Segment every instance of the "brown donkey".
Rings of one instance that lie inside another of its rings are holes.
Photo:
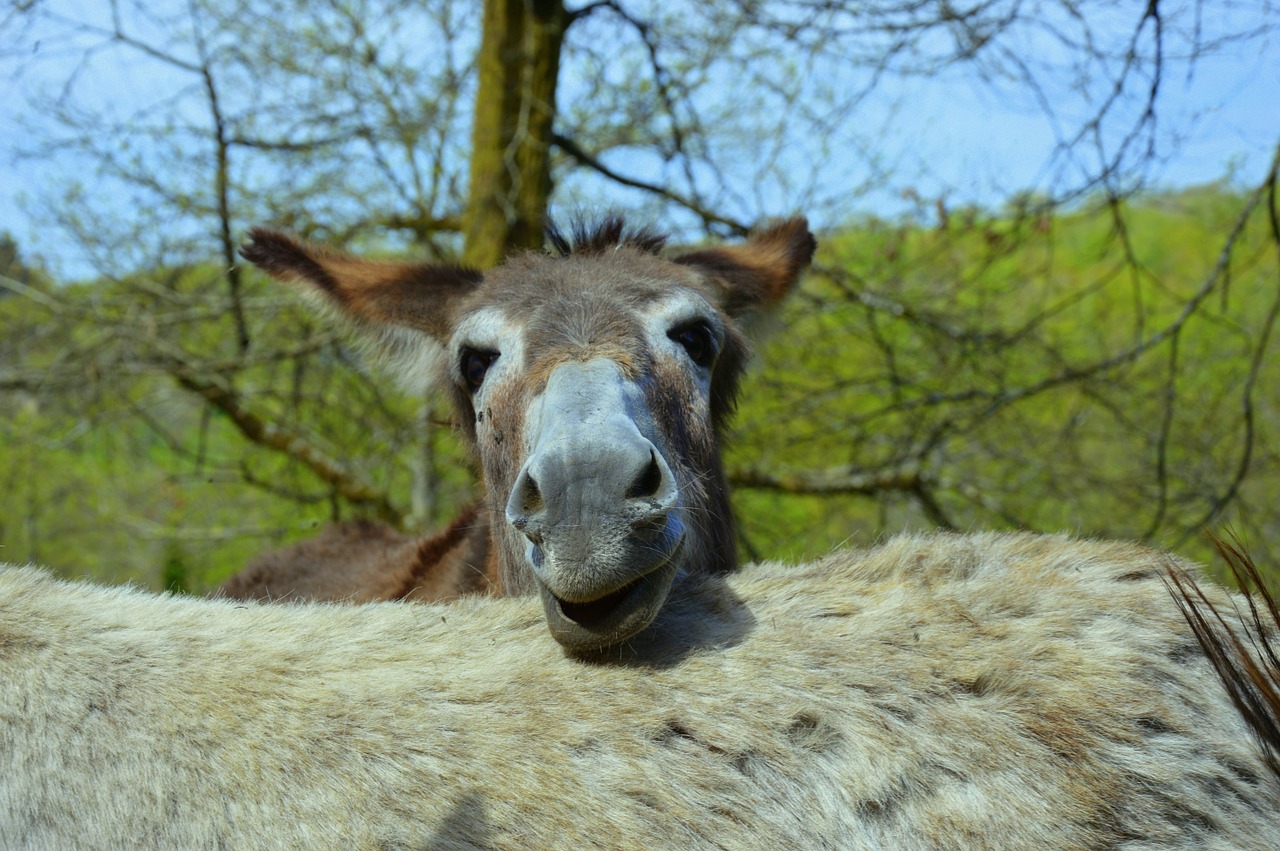
[[[333,524],[312,538],[260,554],[214,593],[219,597],[277,602],[316,601],[367,602],[384,600],[445,601],[467,593],[496,593],[500,587],[496,559],[490,559],[490,532],[479,504],[468,505],[448,527],[435,535],[419,538],[405,536],[387,525],[361,520]]]
[[[802,217],[768,226],[741,245],[704,249],[667,259],[659,255],[665,238],[610,217],[594,228],[578,227],[571,238],[552,232],[553,254],[522,253],[486,274],[464,268],[362,260],[308,245],[277,232],[255,229],[242,254],[275,278],[297,283],[379,338],[401,369],[418,379],[433,379],[449,389],[465,437],[477,453],[486,489],[479,510],[433,540],[385,539],[397,557],[372,563],[378,592],[356,575],[345,596],[392,599],[421,589],[421,597],[442,597],[473,589],[503,594],[539,593],[553,637],[572,652],[590,652],[622,642],[650,624],[680,574],[725,573],[736,567],[735,539],[718,446],[749,351],[743,320],[778,305],[810,262],[816,244]],[[297,566],[284,558],[279,569],[254,564],[223,589],[229,596],[343,597],[324,581],[277,579]],[[339,550],[328,543],[361,535],[350,527],[329,532],[317,549]],[[437,581],[442,570],[470,585]]]

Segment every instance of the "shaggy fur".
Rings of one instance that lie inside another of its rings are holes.
[[[263,553],[218,588],[212,596],[244,600],[279,601],[335,601],[366,602],[403,599],[426,601],[445,601],[466,593],[501,593],[497,557],[491,557],[488,526],[477,504],[467,507],[442,533],[420,538],[410,538],[385,525],[366,521],[352,521],[329,526],[314,538]]]
[[[637,847],[970,849],[1267,849],[1280,847],[1280,785],[1161,580],[1166,570],[1192,569],[1166,554],[1130,545],[1022,535],[899,537],[870,552],[842,552],[802,566],[756,565],[729,577],[701,576],[677,587],[653,626],[604,661],[575,661],[549,637],[535,599],[466,597],[447,605],[273,606],[180,598],[61,582],[30,568],[0,571],[0,845],[5,849],[164,848],[538,848]],[[1206,597],[1238,628],[1230,597],[1211,586]]]

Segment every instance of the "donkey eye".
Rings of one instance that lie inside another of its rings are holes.
[[[699,321],[675,328],[668,333],[669,338],[683,347],[693,362],[699,366],[709,368],[714,361],[716,354],[715,342],[711,329],[707,323]]]
[[[464,349],[461,356],[460,369],[461,373],[469,392],[473,393],[477,391],[483,382],[488,370],[499,356],[499,352]]]

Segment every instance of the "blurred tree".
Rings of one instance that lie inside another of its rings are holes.
[[[50,282],[49,276],[39,267],[30,265],[23,258],[16,240],[9,232],[0,232],[0,276],[8,286],[0,287],[0,298],[11,295],[20,288],[46,289]]]

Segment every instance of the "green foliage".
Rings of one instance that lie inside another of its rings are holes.
[[[410,516],[414,474],[428,443],[438,476],[436,505],[414,521],[429,525],[469,498],[471,477],[449,428],[423,426],[423,401],[392,387],[371,369],[360,350],[277,287],[252,276],[244,294],[256,346],[244,360],[238,357],[217,269],[159,270],[145,277],[59,288],[47,302],[18,298],[0,302],[0,349],[12,351],[13,372],[0,368],[0,560],[31,561],[105,581],[137,581],[153,587],[203,592],[238,570],[256,553],[309,533],[330,520],[366,515],[368,507],[345,502],[300,459],[248,441],[231,417],[181,385],[174,375],[194,364],[216,379],[220,362],[236,365],[233,388],[240,403],[272,428],[287,429],[301,441],[361,472]]]
[[[826,240],[813,274],[764,351],[765,366],[749,384],[728,468],[740,482],[735,501],[752,551],[763,556],[814,555],[850,539],[861,544],[904,528],[1022,528],[1143,539],[1210,561],[1200,528],[1235,524],[1271,563],[1280,527],[1275,505],[1277,412],[1268,389],[1280,378],[1265,351],[1277,304],[1276,260],[1264,210],[1257,209],[1217,267],[1246,199],[1218,185],[1110,204],[1099,201],[1069,213],[1036,212],[1033,198],[1006,215],[950,214],[937,226],[865,220]]]
[[[176,593],[189,593],[191,589],[191,580],[189,568],[186,557],[180,546],[175,543],[168,547],[164,557],[161,573],[161,585],[165,590]]]
[[[17,289],[33,288],[39,290],[46,289],[50,282],[48,275],[40,268],[23,259],[17,242],[9,232],[0,232],[0,298],[11,296]]]

